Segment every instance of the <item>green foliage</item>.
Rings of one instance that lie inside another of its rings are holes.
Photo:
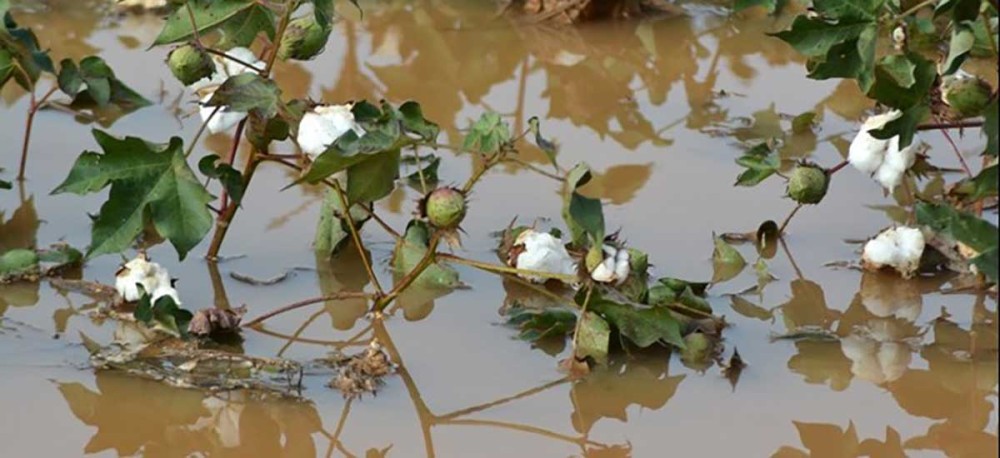
[[[124,251],[141,234],[148,218],[158,233],[172,243],[181,259],[201,240],[212,226],[212,218],[206,206],[212,198],[190,169],[183,154],[182,140],[174,136],[167,145],[157,145],[135,137],[117,138],[96,129],[93,134],[104,153],[85,152],[79,157],[65,180],[54,190],[54,194],[69,192],[82,195],[99,191],[110,184],[111,191],[94,222],[90,246],[87,252],[87,257]]]
[[[4,5],[0,5],[0,89],[8,81],[12,79],[26,91],[33,91],[36,83],[43,73],[55,73],[53,63],[47,52],[41,49],[36,36],[32,30],[18,27],[16,23]]]
[[[684,342],[681,333],[680,323],[667,308],[630,303],[623,298],[616,297],[613,291],[600,291],[600,287],[595,287],[587,304],[587,310],[595,313],[605,320],[608,324],[622,336],[640,348],[645,348],[658,342],[668,344],[680,348],[684,348]],[[577,294],[576,302],[582,304],[586,296],[586,292],[582,291]]]
[[[727,281],[739,275],[746,266],[746,261],[739,251],[727,243],[720,237],[713,235],[714,241],[714,248],[712,257],[714,270],[712,283],[719,283]]]
[[[213,96],[205,105],[210,106],[226,106],[232,111],[251,113],[263,119],[268,119],[277,115],[282,106],[281,91],[275,82],[264,78],[257,73],[247,72],[230,77],[215,91]]]
[[[399,174],[400,158],[401,152],[397,149],[383,152],[372,156],[352,166],[348,170],[346,192],[349,203],[374,202],[388,195],[395,188],[395,181]]]
[[[280,43],[278,57],[282,59],[309,60],[321,53],[325,47],[331,32],[331,28],[320,25],[317,21],[316,17],[311,15],[294,20],[289,25]]]
[[[224,49],[235,47],[249,47],[261,33],[270,40],[275,39],[275,15],[272,10],[258,3],[238,13],[230,19],[222,23],[218,28],[221,38],[217,46]]]
[[[198,34],[203,34],[230,22],[236,24],[241,24],[247,21],[247,14],[260,4],[255,0],[190,0],[186,3],[191,7]],[[185,41],[195,37],[195,28],[186,5],[175,10],[167,19],[163,28],[153,44],[154,46]]]
[[[63,59],[58,76],[59,89],[73,98],[72,105],[80,108],[94,106],[102,108],[112,103],[125,111],[129,111],[150,105],[150,102],[116,78],[115,74],[103,59],[97,56],[90,56],[81,60],[78,65],[70,59]]]
[[[968,202],[972,202],[991,197],[996,197],[998,194],[998,181],[1000,181],[1000,175],[998,175],[998,164],[993,164],[983,169],[979,174],[974,177],[965,179],[956,184],[952,192],[959,195]]]
[[[26,249],[13,249],[0,255],[0,280],[2,280],[23,274],[27,272],[38,270],[39,257],[34,250]]]
[[[401,149],[422,142],[430,143],[435,142],[439,132],[438,126],[424,118],[420,106],[415,102],[406,102],[398,109],[384,102],[380,108],[364,101],[355,104],[352,110],[356,120],[365,130],[365,135],[359,137],[351,130],[343,135],[323,153],[319,155],[306,172],[297,182],[317,183],[338,172],[349,169],[377,156],[387,154],[393,157],[377,159],[378,164],[370,164],[364,167],[375,167],[380,163],[384,170],[388,169],[384,161],[399,163],[398,155]],[[383,189],[386,187],[383,180]]]
[[[1000,244],[1000,234],[997,227],[982,219],[972,214],[959,211],[947,205],[921,202],[916,205],[916,214],[918,223],[929,227],[933,230],[965,245],[980,254],[969,261],[976,266],[993,282],[998,282],[998,244]]]
[[[476,151],[483,154],[488,155],[495,154],[508,145],[512,138],[508,124],[504,121],[499,114],[488,112],[482,115],[472,126],[464,141],[463,148]]]
[[[198,168],[201,173],[207,177],[219,180],[229,197],[234,203],[239,204],[241,201],[245,191],[245,185],[243,177],[241,173],[229,164],[222,162],[220,157],[214,154],[210,154],[202,158],[198,163]]]
[[[876,40],[878,33],[878,16],[885,0],[830,0],[814,4],[817,17],[797,16],[790,29],[774,35],[790,44],[798,51],[809,58],[807,66],[811,78],[818,79],[841,78],[856,78],[863,91],[867,91],[874,81],[874,70],[876,46]]]
[[[1000,140],[998,140],[998,131],[1000,131],[1000,106],[998,106],[998,97],[994,96],[992,102],[986,107],[984,117],[984,125],[983,130],[984,134],[987,138],[987,145],[984,154],[991,157],[996,158],[1000,149]]]
[[[777,172],[781,165],[781,160],[779,154],[770,147],[766,142],[762,142],[753,147],[736,160],[737,164],[747,169],[738,176],[735,184],[738,186],[745,186],[750,187],[755,186]]]
[[[592,174],[588,165],[581,163],[568,172],[566,179],[566,189],[564,195],[564,201],[562,213],[571,237],[571,244],[578,247],[585,247],[588,240],[591,246],[599,250],[603,245],[605,233],[603,210],[600,200],[584,196],[577,190],[592,180]]]
[[[134,312],[135,319],[147,325],[155,327],[177,337],[186,337],[188,333],[188,326],[194,315],[189,311],[180,307],[170,296],[161,296],[153,303],[149,294],[143,294]]]
[[[414,270],[424,257],[429,249],[430,229],[423,221],[413,220],[409,224],[403,237],[397,242],[393,255],[392,265],[396,274],[402,276],[407,274]],[[460,285],[458,272],[451,267],[434,261],[416,278],[414,285],[419,287],[434,288],[454,288]]]

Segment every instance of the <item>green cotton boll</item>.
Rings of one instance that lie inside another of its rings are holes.
[[[22,274],[32,271],[38,267],[39,259],[35,251],[26,249],[15,249],[7,252],[0,256],[0,278],[10,276]]]
[[[969,118],[981,115],[991,100],[992,90],[988,83],[977,77],[965,77],[961,78],[952,78],[942,83],[942,96],[943,100],[959,118]]]
[[[685,346],[681,351],[680,357],[683,362],[692,365],[699,366],[702,364],[709,363],[714,355],[715,343],[712,337],[700,332],[694,332],[684,337]]]
[[[813,165],[802,164],[797,166],[793,171],[788,182],[788,187],[787,192],[789,197],[795,201],[802,204],[818,204],[825,196],[827,192],[829,184],[829,177],[823,169]]]
[[[215,71],[215,65],[209,54],[192,45],[184,45],[172,50],[168,57],[168,65],[172,73],[180,82],[186,86],[190,85],[202,79],[211,77]]]
[[[317,23],[314,15],[309,15],[292,21],[289,25],[280,43],[278,55],[282,60],[294,59],[299,60],[310,60],[322,52],[328,40],[331,30]]]
[[[441,229],[454,229],[458,227],[465,217],[467,209],[467,204],[465,196],[460,190],[448,187],[443,187],[435,190],[428,194],[421,204],[423,213],[432,226]]]

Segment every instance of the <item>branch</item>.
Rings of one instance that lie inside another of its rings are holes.
[[[318,303],[334,300],[352,299],[361,298],[370,298],[371,294],[363,292],[342,292],[334,294],[307,299],[292,303],[281,307],[265,314],[248,322],[241,324],[241,327],[252,327],[257,325],[270,318],[283,313],[300,308]]]

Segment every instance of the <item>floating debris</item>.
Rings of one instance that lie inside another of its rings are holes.
[[[366,393],[376,394],[378,388],[384,383],[382,378],[396,371],[396,366],[392,361],[378,339],[373,339],[365,351],[352,356],[342,358],[328,362],[340,370],[326,386],[339,390],[345,398],[359,397]]]

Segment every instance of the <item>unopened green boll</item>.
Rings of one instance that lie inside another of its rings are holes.
[[[818,204],[825,196],[827,192],[829,183],[829,177],[825,170],[813,165],[802,164],[797,166],[793,171],[788,183],[788,196],[797,202],[803,204]]]
[[[310,60],[322,52],[328,40],[331,30],[317,23],[313,14],[295,20],[290,23],[280,43],[278,55],[283,60],[293,59],[298,60]]]
[[[980,116],[991,101],[992,90],[988,83],[977,77],[967,76],[968,77],[948,78],[942,85],[942,96],[943,100],[959,118],[967,118]]]
[[[467,210],[467,204],[465,196],[460,190],[448,187],[445,187],[436,189],[426,196],[422,204],[422,212],[432,226],[441,229],[454,229],[458,227],[464,218]]]
[[[215,64],[210,56],[205,52],[192,45],[184,45],[174,49],[169,55],[168,60],[168,66],[175,77],[183,84],[187,86],[202,79],[211,77],[215,71]]]

